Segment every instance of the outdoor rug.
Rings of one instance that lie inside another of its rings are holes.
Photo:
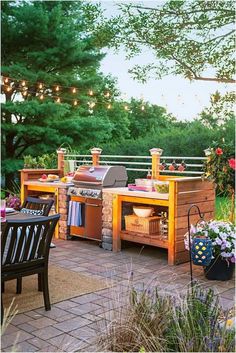
[[[108,288],[109,284],[105,281],[94,278],[91,276],[86,276],[70,270],[64,269],[60,267],[52,265],[49,265],[49,292],[51,304],[75,297],[94,292],[103,289]],[[38,275],[33,275],[22,278],[22,294],[16,294],[16,280],[13,280],[5,282],[5,292],[3,295],[3,303],[5,310],[9,307],[14,297],[15,298],[13,307],[17,306],[18,313],[22,313],[28,311],[33,310],[37,308],[44,307],[43,292],[38,291]]]

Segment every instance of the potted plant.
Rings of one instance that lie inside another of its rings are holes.
[[[221,221],[213,220],[208,222],[204,221],[199,222],[196,226],[191,225],[190,232],[190,238],[192,244],[193,239],[202,236],[212,241],[212,259],[209,265],[204,266],[204,271],[206,278],[213,280],[222,280],[222,281],[231,279],[233,274],[235,263],[235,259],[236,227],[230,222]],[[187,233],[185,236],[185,248],[189,250],[188,237]]]
[[[211,147],[210,147],[204,151],[207,158],[204,164],[204,171],[203,178],[211,180],[215,182],[217,189],[219,194],[225,193],[231,197],[231,202],[230,221],[233,222],[234,221],[235,199],[235,159],[234,155],[235,153],[235,149],[232,143],[226,143],[223,139],[222,142],[213,142]]]

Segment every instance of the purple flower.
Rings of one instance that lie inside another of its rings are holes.
[[[233,258],[232,256],[230,260],[232,263],[235,263],[235,256],[233,254]]]

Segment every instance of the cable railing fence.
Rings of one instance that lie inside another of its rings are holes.
[[[160,174],[174,175],[199,176],[203,174],[203,169],[204,161],[208,158],[204,157],[178,156],[160,156]],[[147,173],[151,170],[152,166],[152,156],[147,156],[139,155],[104,155],[100,154],[99,165],[120,165],[125,166],[128,173],[132,172],[138,175],[143,175]],[[74,171],[81,165],[92,165],[92,154],[76,154],[66,153],[64,157],[68,163],[70,171]]]

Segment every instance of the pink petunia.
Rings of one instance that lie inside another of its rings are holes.
[[[234,169],[235,171],[235,159],[233,158],[229,159],[228,161],[230,168]]]
[[[215,152],[216,152],[217,155],[222,155],[223,154],[223,150],[222,149],[218,147]]]

